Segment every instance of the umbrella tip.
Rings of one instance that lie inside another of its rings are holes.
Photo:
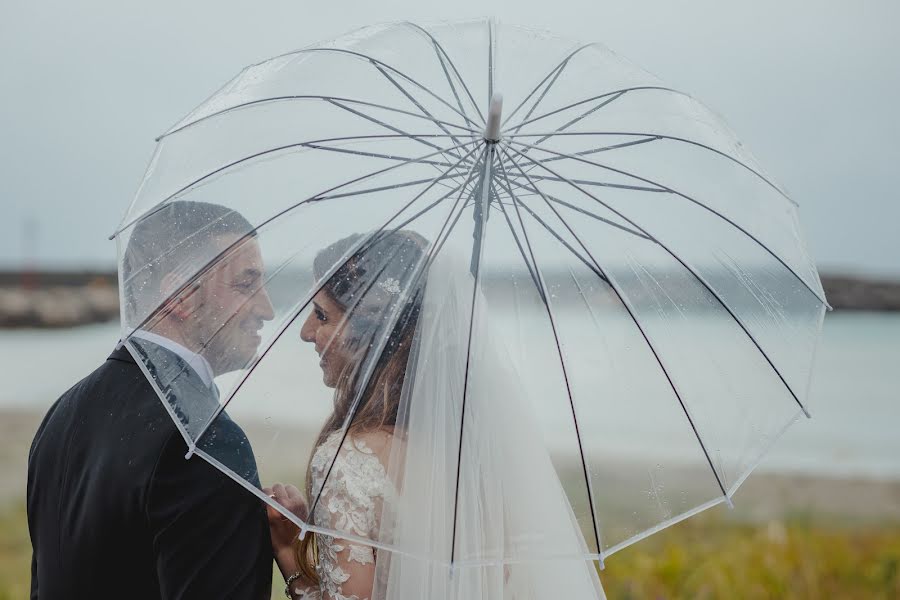
[[[494,93],[490,101],[487,122],[484,134],[484,138],[487,142],[494,143],[498,142],[500,138],[500,130],[503,99],[502,94],[498,93]]]

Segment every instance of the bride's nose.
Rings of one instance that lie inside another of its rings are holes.
[[[303,341],[312,343],[315,342],[316,334],[316,328],[317,321],[314,313],[311,313],[304,322],[300,330],[300,336]]]

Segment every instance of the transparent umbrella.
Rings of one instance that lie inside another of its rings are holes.
[[[248,67],[163,135],[139,189],[118,230],[124,339],[168,407],[191,453],[205,459],[309,531],[450,567],[508,565],[497,577],[510,579],[509,564],[564,558],[600,560],[672,523],[720,503],[730,504],[737,489],[783,431],[805,413],[811,365],[827,303],[798,227],[797,206],[768,176],[719,118],[691,96],[669,88],[598,44],[582,44],[527,29],[479,21],[424,27],[406,22],[372,27]],[[378,501],[359,519],[334,504],[356,492],[346,466],[352,451],[377,458],[392,491],[373,493]],[[290,514],[261,489],[277,479],[307,490],[312,517]]]

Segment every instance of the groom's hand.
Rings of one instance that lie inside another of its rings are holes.
[[[274,555],[283,575],[288,576],[297,570],[294,548],[299,531],[299,527],[277,510],[267,505],[267,512]],[[281,506],[304,521],[308,523],[308,507],[304,495],[294,486],[277,483],[269,488],[263,488],[263,491],[276,501]]]

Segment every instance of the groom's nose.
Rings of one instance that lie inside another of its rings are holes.
[[[267,290],[265,286],[262,286],[257,293],[255,297],[256,301],[254,305],[254,312],[257,317],[264,321],[271,321],[274,317],[274,308]]]

